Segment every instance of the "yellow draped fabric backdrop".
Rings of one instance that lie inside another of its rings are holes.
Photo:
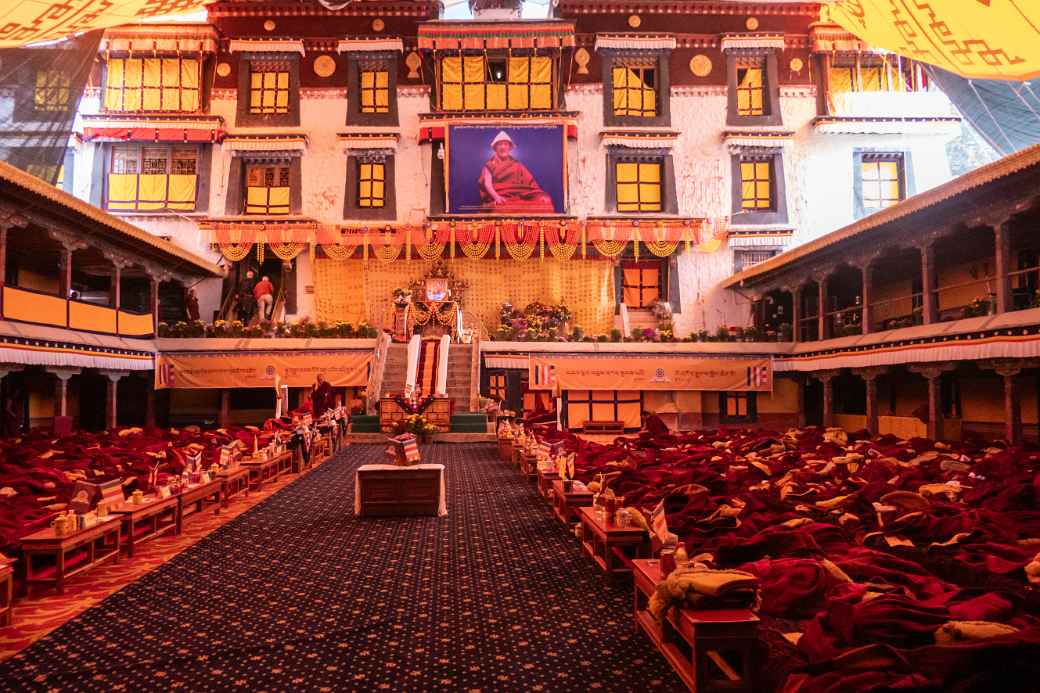
[[[0,4],[0,48],[12,47],[40,41],[58,39],[89,30],[137,22],[153,17],[191,13],[202,9],[210,0],[78,0],[65,0],[59,3],[52,0],[3,0]]]
[[[603,260],[524,262],[500,261],[460,258],[450,263],[449,267],[457,279],[469,282],[463,301],[466,325],[473,326],[476,317],[490,333],[496,329],[501,305],[508,300],[514,307],[521,308],[534,301],[550,304],[564,303],[575,316],[575,323],[592,335],[609,333],[614,324],[614,287],[612,262]],[[376,261],[319,259],[315,263],[314,278],[316,315],[318,320],[358,322],[363,320],[380,327],[387,322],[393,291],[397,287],[407,288],[409,283],[424,276],[431,266],[420,261],[383,264]]]

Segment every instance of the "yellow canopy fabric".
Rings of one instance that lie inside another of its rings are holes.
[[[0,4],[0,48],[14,47],[36,42],[61,39],[81,32],[139,22],[154,17],[175,14],[188,14],[202,9],[211,0],[179,0],[175,2],[156,2],[152,0],[109,0],[105,3],[86,3],[81,1],[57,3],[52,0],[6,0]]]
[[[839,0],[830,10],[831,19],[868,44],[920,61],[932,64],[965,77],[979,79],[1024,80],[1040,76],[1040,3],[1033,0],[1006,0],[987,2],[969,1],[891,2],[887,0]]]

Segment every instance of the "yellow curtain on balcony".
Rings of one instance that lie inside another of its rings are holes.
[[[108,209],[123,210],[132,210],[137,208],[137,174],[108,174]]]
[[[935,65],[969,78],[984,79],[1023,80],[1040,76],[1040,4],[1034,0],[1000,1],[922,2],[893,4],[887,0],[839,0],[829,11],[830,18],[868,44]],[[824,5],[825,20],[828,8]]]
[[[197,176],[184,174],[171,174],[169,177],[169,191],[167,205],[168,209],[185,210],[194,210],[196,203],[196,192]]]

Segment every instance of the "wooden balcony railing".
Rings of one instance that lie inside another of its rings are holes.
[[[150,337],[154,335],[154,322],[152,313],[138,313],[66,298],[43,292],[4,285],[0,298],[0,317],[7,320],[72,329],[81,331],[130,337]]]

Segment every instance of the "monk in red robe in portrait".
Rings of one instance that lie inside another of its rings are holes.
[[[527,167],[511,156],[514,144],[506,131],[500,131],[491,144],[494,154],[484,166],[478,180],[482,206],[485,211],[500,213],[554,213],[552,198],[541,188]]]

